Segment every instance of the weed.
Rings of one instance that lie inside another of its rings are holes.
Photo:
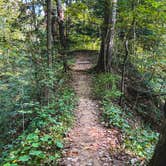
[[[35,117],[32,121],[27,130],[17,139],[16,143],[9,148],[3,155],[3,160],[4,166],[13,166],[29,164],[33,165],[40,164],[46,164],[55,165],[60,157],[61,155],[61,150],[63,147],[63,138],[65,133],[68,129],[72,122],[73,116],[72,110],[73,110],[75,105],[74,94],[70,89],[66,88],[60,93],[56,97],[56,102],[44,107],[35,109]]]
[[[94,79],[94,83],[95,87],[94,88],[94,92],[97,97],[104,98],[104,100],[117,99],[121,94],[122,93],[118,90],[117,86],[118,80],[119,82],[119,77],[116,75],[114,75],[110,73],[101,73],[103,74],[98,74]]]
[[[119,79],[120,78],[116,75],[110,74],[111,73],[108,73],[104,74],[100,74],[96,75],[94,79],[94,83],[95,85],[93,90],[96,96],[99,97],[103,101],[101,102],[102,108],[102,119],[105,123],[106,126],[109,127],[113,126],[119,128],[122,132],[124,140],[123,143],[125,148],[131,151],[134,155],[145,158],[147,160],[149,160],[152,156],[154,149],[155,146],[157,142],[159,134],[153,131],[148,127],[147,126],[143,126],[133,127],[133,126],[128,120],[128,119],[133,120],[135,119],[134,115],[127,111],[122,110],[121,107],[117,106],[117,105],[112,103],[111,100],[117,99],[121,94],[117,86]]]

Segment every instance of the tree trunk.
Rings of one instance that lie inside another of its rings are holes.
[[[128,57],[129,52],[128,47],[128,40],[125,40],[125,55],[123,63],[122,74],[121,81],[121,85],[120,90],[121,88],[121,94],[119,104],[120,105],[122,106],[122,100],[124,95],[125,97],[125,76],[126,68],[126,64]]]
[[[51,0],[47,0],[47,50],[48,62],[48,66],[51,67],[52,67],[52,25],[51,21],[52,23],[51,19],[52,21],[52,18],[51,9],[52,11],[51,6]]]
[[[164,122],[162,131],[160,137],[159,141],[157,145],[153,156],[148,166],[165,166],[166,164],[166,119]]]
[[[51,12],[52,8],[51,10],[52,7],[51,0],[47,0],[47,58],[48,68],[51,69],[52,69],[52,16]],[[49,85],[45,85],[44,93],[45,99],[44,104],[48,104],[50,99],[50,90],[48,86]]]
[[[56,43],[57,29],[56,21],[57,22],[56,16],[54,11],[52,11],[52,36],[54,46]]]
[[[58,17],[59,31],[60,39],[60,43],[63,49],[66,49],[66,43],[65,32],[64,17],[64,11],[63,9],[61,0],[56,0],[57,4],[57,11]],[[66,73],[67,67],[67,65],[65,56],[63,53],[62,57],[63,55],[62,59],[63,57],[63,64],[64,70]]]
[[[102,37],[101,35],[102,40],[100,50],[100,52],[97,65],[97,70],[103,72],[105,71],[106,57],[105,59],[107,44],[107,37],[109,29],[111,22],[111,12],[112,0],[105,0],[104,13],[104,22],[102,28]]]
[[[109,71],[111,70],[111,66],[113,53],[114,45],[115,29],[116,22],[117,8],[117,0],[112,0],[112,13],[111,24],[111,28],[109,38],[109,42],[107,50],[107,55],[108,59],[107,62],[108,62],[107,66],[107,70]]]
[[[60,41],[62,47],[65,48],[66,48],[65,36],[65,32],[64,29],[65,31],[64,20],[64,11],[62,7],[62,3],[61,0],[57,0],[57,7],[58,21],[59,27]]]
[[[100,52],[98,60],[97,69],[99,71],[110,71],[111,66],[112,58],[114,43],[115,30],[117,5],[117,0],[105,0],[104,20],[104,21],[102,29],[102,39]]]

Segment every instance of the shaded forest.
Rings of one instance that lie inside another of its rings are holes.
[[[41,165],[80,166],[92,165],[97,166],[103,165],[118,166],[165,166],[166,160],[166,60],[166,0],[160,0],[62,0],[0,0],[0,165],[5,166]]]

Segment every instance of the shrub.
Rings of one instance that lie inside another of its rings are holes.
[[[118,90],[117,86],[119,79],[120,78],[116,75],[114,75],[110,73],[101,73],[103,74],[99,74],[95,77],[94,82],[95,87],[94,88],[94,92],[97,97],[101,97],[105,99],[106,100],[114,99],[118,98],[121,94],[122,93]]]

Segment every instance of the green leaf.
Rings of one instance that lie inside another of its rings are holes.
[[[62,142],[58,141],[56,141],[56,146],[61,149],[63,148],[63,146]]]
[[[33,142],[32,147],[36,148],[40,146],[40,143],[34,143]]]
[[[31,152],[30,150],[30,155],[35,156],[39,156],[37,157],[44,158],[45,156],[45,155],[42,151],[32,150]]]
[[[3,165],[5,166],[11,166],[11,164],[10,163],[6,163],[6,164]]]
[[[13,164],[7,163],[2,166],[18,166],[18,164]]]
[[[38,151],[32,150],[31,152],[30,150],[30,155],[34,155],[37,156],[43,153],[41,152],[43,151]]]
[[[30,133],[27,137],[27,140],[36,140],[34,141],[38,140],[38,135],[34,133],[33,133],[31,135]]]
[[[54,160],[57,158],[54,156],[49,156],[49,160],[53,161]]]
[[[22,156],[20,156],[19,159],[19,161],[25,162],[31,159],[30,156],[26,155]]]
[[[44,142],[46,142],[52,139],[50,135],[45,135],[40,139]]]

